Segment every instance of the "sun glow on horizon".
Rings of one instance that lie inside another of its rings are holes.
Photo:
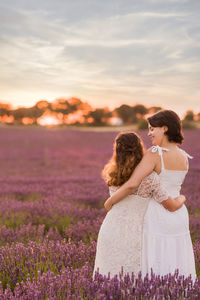
[[[44,126],[59,125],[60,123],[61,122],[54,117],[52,116],[45,116],[39,120],[38,123],[39,125]]]
[[[58,117],[58,116],[48,111],[46,111],[39,119],[38,117],[37,123],[42,126],[54,126],[62,124],[61,120]]]

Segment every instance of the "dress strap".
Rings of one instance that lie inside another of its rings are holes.
[[[179,148],[184,154],[185,152],[185,154],[188,158],[193,159],[193,156],[189,155],[187,152],[180,148]]]
[[[189,165],[188,158],[193,159],[193,156],[189,155],[187,152],[180,148],[179,149],[186,155],[187,161],[187,169],[189,169]]]
[[[159,155],[160,155],[161,159],[161,170],[162,170],[166,169],[164,167],[164,163],[163,159],[162,150],[167,151],[169,151],[169,149],[162,147],[161,147],[157,145],[158,146],[153,146],[151,151],[152,151],[154,154],[157,150]]]

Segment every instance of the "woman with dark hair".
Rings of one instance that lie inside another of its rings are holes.
[[[130,177],[119,189],[108,198],[104,205],[107,211],[112,210],[119,201],[131,194],[136,190],[144,178],[154,171],[158,174],[160,181],[171,197],[177,197],[180,193],[181,186],[188,171],[188,157],[191,158],[187,153],[177,146],[183,142],[183,136],[181,128],[181,122],[177,114],[170,110],[163,110],[148,118],[149,126],[149,131],[148,135],[151,139],[153,145],[144,155],[142,159],[135,169]],[[151,268],[156,275],[165,275],[169,273],[173,273],[177,268],[181,275],[187,276],[191,275],[194,281],[196,277],[194,255],[189,228],[189,221],[188,212],[185,204],[175,212],[171,212],[161,205],[152,199],[149,203],[145,216],[144,215],[142,250],[142,274],[151,273]]]
[[[134,272],[136,274],[142,270],[142,254],[143,222],[144,216],[150,200],[153,196],[154,201],[172,211],[179,209],[185,201],[185,197],[181,195],[176,199],[169,197],[167,191],[161,186],[159,177],[155,171],[153,171],[141,181],[140,185],[135,191],[113,207],[107,214],[100,229],[97,242],[97,249],[93,277],[98,269],[101,274],[106,275],[110,272],[111,277],[120,273],[122,266],[124,273],[130,273]],[[111,195],[122,185],[129,179],[132,173],[143,158],[144,152],[143,144],[140,138],[133,132],[122,132],[115,139],[113,155],[109,162],[104,168],[102,174],[104,179],[110,190]]]

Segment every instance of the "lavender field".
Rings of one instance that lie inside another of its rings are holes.
[[[92,280],[97,235],[102,221],[106,213],[103,204],[108,195],[108,190],[100,176],[101,170],[112,154],[113,141],[117,132],[101,132],[23,127],[19,128],[7,127],[0,129],[1,146],[0,151],[0,282],[0,299],[200,299],[200,277],[192,286],[190,278],[183,278],[176,273],[162,278],[152,275],[144,279],[126,276],[125,279],[104,277],[99,274]],[[195,254],[197,272],[200,276],[200,152],[199,131],[185,131],[185,141],[181,147],[194,157],[190,162],[190,170],[186,178],[182,191],[187,197],[186,205],[190,214],[190,226]],[[150,146],[146,131],[138,132],[144,140],[146,147]]]

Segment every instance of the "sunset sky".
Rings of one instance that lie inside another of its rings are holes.
[[[46,99],[51,102],[59,97],[78,97],[95,107],[107,106],[112,109],[123,103],[131,105],[141,103],[148,107],[154,105],[175,110],[181,114],[188,109],[192,109],[196,112],[200,112],[200,0],[72,0],[0,0],[0,101],[4,103],[11,103],[14,107],[21,106],[31,106],[41,99]]]

